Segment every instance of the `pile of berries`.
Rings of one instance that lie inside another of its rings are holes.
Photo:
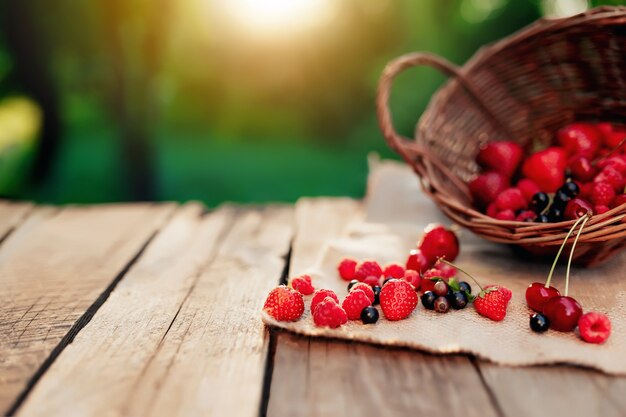
[[[501,220],[511,220],[529,222],[555,222],[580,218],[588,212],[600,214],[626,203],[626,131],[609,123],[592,124],[579,122],[568,125],[557,132],[555,143],[551,147],[526,155],[523,148],[517,143],[506,141],[488,143],[482,147],[475,160],[482,169],[481,173],[469,182],[468,186],[476,205],[491,217]]]
[[[570,236],[578,225],[582,221],[578,234],[580,233],[590,215],[586,215],[574,224],[565,238],[560,250],[555,259],[545,284],[538,282],[531,283],[525,293],[526,301],[529,308],[536,312],[530,316],[530,329],[541,334],[551,328],[558,331],[565,332],[574,331],[578,325],[580,335],[583,340],[590,343],[604,343],[609,337],[611,330],[611,324],[609,318],[602,313],[590,312],[583,315],[583,310],[579,302],[568,294],[569,282],[569,276],[572,254],[570,254],[565,283],[565,295],[563,296],[558,289],[550,285],[552,275],[562,249]],[[574,251],[578,237],[576,237],[571,251]]]

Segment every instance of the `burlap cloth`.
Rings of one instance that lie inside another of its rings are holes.
[[[544,263],[524,261],[514,257],[506,246],[494,244],[473,236],[468,230],[460,232],[461,254],[455,262],[486,284],[495,283],[504,285],[514,291],[506,318],[501,322],[494,322],[477,314],[473,307],[441,314],[427,310],[420,304],[408,319],[396,322],[387,321],[383,317],[374,325],[364,325],[359,321],[352,321],[338,329],[314,327],[309,308],[311,295],[305,297],[305,314],[299,321],[291,323],[277,322],[263,312],[264,323],[304,335],[330,337],[378,344],[409,347],[436,353],[469,353],[496,363],[516,366],[561,363],[576,364],[598,369],[609,374],[626,374],[626,280],[624,276],[626,261],[623,252],[604,265],[591,269],[573,268],[569,294],[576,298],[585,310],[607,313],[613,325],[612,335],[604,345],[585,344],[576,333],[563,333],[551,330],[543,334],[535,334],[529,328],[529,311],[524,300],[525,288],[532,282],[545,280],[550,266]],[[373,159],[370,163],[367,196],[362,206],[337,235],[313,249],[318,253],[299,254],[297,245],[291,258],[296,260],[289,275],[311,273],[316,288],[334,289],[341,301],[347,292],[346,283],[337,276],[336,265],[344,256],[359,259],[371,258],[383,263],[404,262],[407,253],[413,247],[424,226],[432,222],[450,223],[421,191],[415,176],[406,166],[393,162],[383,162]],[[297,213],[312,209],[310,202],[302,201],[296,207],[298,222],[311,213]],[[565,266],[559,266],[552,284],[563,290]],[[304,266],[302,259],[311,264]]]

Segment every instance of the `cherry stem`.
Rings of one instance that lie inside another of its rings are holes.
[[[481,291],[484,291],[483,287],[482,287],[474,277],[467,272],[462,269],[456,265],[452,263],[447,261],[443,258],[438,258],[438,261],[442,262],[453,267],[457,269],[466,275],[470,278],[477,284]]]
[[[549,288],[554,271],[559,258],[565,246],[567,241],[579,223],[585,219],[588,215],[584,216],[586,217],[582,217],[577,220],[570,229],[562,243],[558,251],[551,268],[545,284],[545,288]]]
[[[588,214],[584,216],[584,220],[581,225],[578,231],[574,241],[572,245],[572,249],[571,249],[567,266],[566,274],[565,289],[565,296],[568,296],[569,283],[570,273],[570,269],[572,261],[573,256],[577,242],[586,223],[590,218],[589,212]]]

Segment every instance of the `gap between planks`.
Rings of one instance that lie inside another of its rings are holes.
[[[18,411],[18,415],[187,415],[192,414],[257,416],[262,406],[262,389],[268,357],[269,339],[258,315],[266,294],[278,281],[293,232],[293,210],[289,207],[269,207],[259,210],[224,207],[206,216],[191,212],[180,213],[167,225],[121,282],[92,320],[52,365]]]

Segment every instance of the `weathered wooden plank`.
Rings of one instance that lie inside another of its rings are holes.
[[[175,209],[174,204],[162,205],[113,205],[94,207],[36,208],[28,218],[3,244],[0,250],[0,412],[7,412],[42,368],[64,344],[70,342],[74,332],[90,318],[90,310],[99,298],[105,297],[107,288],[113,284],[118,276]]]
[[[473,364],[465,356],[439,357],[401,349],[388,349],[360,344],[296,337],[283,333],[278,333],[268,410],[268,416],[357,415],[361,416],[424,415],[495,416],[497,412]],[[300,201],[296,208],[296,235],[292,249],[291,272],[298,273],[314,265],[325,243],[343,233],[344,226],[362,210],[361,203],[344,199],[314,199]]]
[[[543,416],[550,417],[556,416],[579,417],[597,416],[610,417],[623,417],[626,413],[626,377],[608,376],[596,371],[568,366],[534,367],[517,368],[500,366],[480,361],[479,367],[486,383],[490,388],[507,417]]]
[[[293,210],[288,207],[269,207],[261,210],[226,207],[203,217],[189,210],[178,215],[159,235],[92,320],[50,368],[19,411],[18,415],[103,415],[114,416],[132,415],[171,416],[175,415],[256,416],[259,412],[269,338],[260,320],[259,313],[266,294],[279,280],[293,231]]]
[[[13,202],[0,200],[0,241],[2,241],[16,226],[20,224],[33,209],[33,205],[30,203]]]

